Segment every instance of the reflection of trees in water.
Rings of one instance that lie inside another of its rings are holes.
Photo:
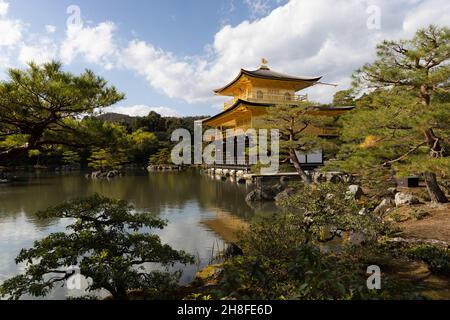
[[[45,209],[50,206],[55,205],[67,199],[80,196],[86,195],[84,184],[83,177],[75,175],[66,176],[39,174],[17,182],[13,184],[0,187],[0,219],[8,217],[14,217],[20,214],[24,213],[29,220],[35,225],[39,227],[44,227],[49,225],[52,221],[44,221],[36,219],[35,212]]]
[[[257,219],[261,219],[265,217],[269,217],[273,215],[274,214],[281,212],[282,210],[281,208],[276,206],[277,205],[273,202],[247,202],[248,206],[252,208],[254,213],[252,218]]]
[[[87,196],[96,193],[109,197],[127,200],[134,204],[137,209],[145,209],[158,214],[167,206],[172,208],[183,209],[188,202],[196,201],[201,209],[208,211],[212,209],[219,208],[245,219],[249,219],[255,211],[245,201],[245,196],[248,191],[246,186],[227,181],[218,181],[206,175],[201,175],[196,171],[190,170],[185,172],[172,172],[132,174],[123,177],[110,180],[87,180],[81,174],[61,175],[41,175],[11,186],[1,186],[0,191],[0,217],[13,216],[23,211],[35,223],[35,212],[70,199]]]

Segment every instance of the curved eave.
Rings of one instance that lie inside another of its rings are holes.
[[[251,102],[240,99],[238,99],[232,106],[225,110],[209,118],[202,120],[202,124],[208,125],[208,123],[212,122],[217,119],[235,111],[241,104],[245,104],[246,106],[255,107],[269,107],[274,106],[274,104],[268,103],[263,103]],[[316,110],[332,116],[341,114],[354,109],[354,106],[319,106],[315,107],[315,111]]]
[[[204,120],[202,123],[207,125],[208,123],[217,119],[223,116],[236,110],[241,104],[246,103],[244,104],[248,106],[263,107],[269,107],[274,105],[272,104],[251,102],[240,99],[238,99],[233,105],[220,113],[217,114],[209,118]]]
[[[257,74],[254,73],[254,72],[243,69],[241,69],[240,72],[236,78],[227,85],[221,88],[214,90],[214,93],[219,94],[232,86],[237,82],[238,82],[243,75],[259,79],[272,80],[282,81],[301,82],[310,82],[312,86],[312,84],[322,79],[322,75],[321,77],[308,78],[286,77],[281,77],[268,76]]]
[[[356,107],[352,106],[318,106],[317,109],[321,111],[347,111],[352,110]]]

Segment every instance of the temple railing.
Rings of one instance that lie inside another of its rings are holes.
[[[272,94],[265,94],[261,97],[256,97],[258,96],[254,95],[243,97],[237,97],[230,101],[224,103],[224,108],[227,109],[233,106],[235,102],[239,99],[246,101],[258,103],[279,104],[289,104],[293,103],[294,104],[307,101],[308,99],[308,95],[300,95],[296,94],[294,95]]]

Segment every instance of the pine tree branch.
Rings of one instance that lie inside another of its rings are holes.
[[[417,150],[421,147],[427,144],[427,142],[422,142],[422,143],[418,145],[411,149],[407,152],[398,158],[390,161],[388,161],[382,164],[382,166],[386,166],[393,163],[398,162],[404,159],[411,154]]]

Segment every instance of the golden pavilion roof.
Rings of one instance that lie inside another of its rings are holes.
[[[297,91],[304,89],[313,85],[323,77],[312,77],[294,76],[281,73],[273,71],[266,66],[261,66],[259,69],[252,71],[241,69],[240,72],[236,78],[224,87],[214,90],[215,94],[226,95],[232,95],[233,87],[240,86],[244,84],[261,81],[265,81],[267,83],[273,83],[274,86],[282,86],[289,87],[294,90]]]
[[[222,118],[233,114],[236,112],[240,112],[245,111],[248,107],[253,108],[260,108],[264,109],[269,107],[273,107],[275,105],[272,103],[265,103],[251,102],[240,99],[237,99],[231,107],[211,117],[201,121],[203,124],[208,125]],[[316,113],[320,115],[336,116],[351,110],[355,108],[354,106],[312,106],[310,113]]]

